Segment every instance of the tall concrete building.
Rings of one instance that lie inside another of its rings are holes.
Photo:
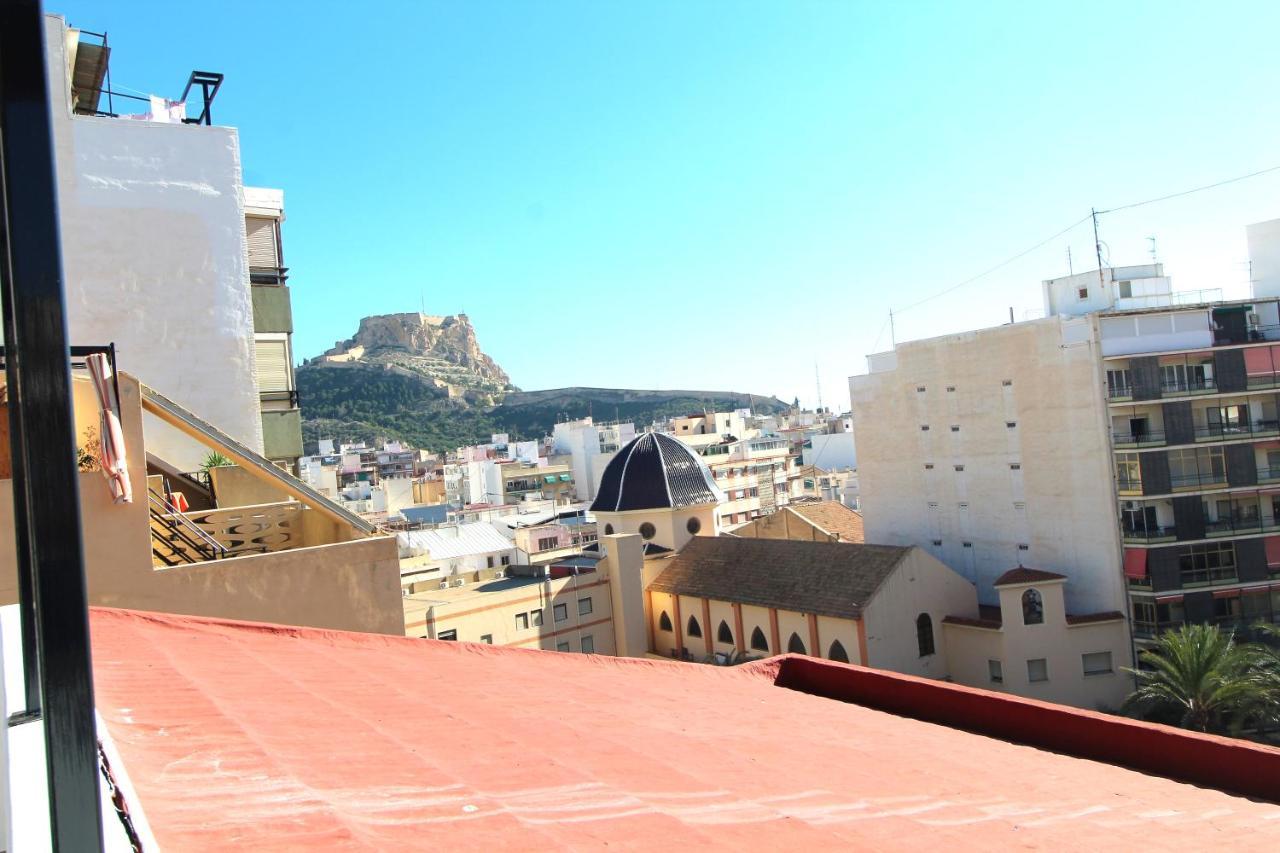
[[[1273,222],[1248,229],[1255,270],[1253,298],[1226,302],[1216,292],[1175,293],[1160,265],[1104,269],[1042,283],[1048,318],[906,344],[868,358],[869,374],[850,378],[863,488],[863,510],[867,541],[922,545],[976,583],[983,604],[998,604],[994,578],[1015,564],[1064,574],[1067,611],[1124,609],[1139,643],[1188,621],[1232,626],[1280,620],[1280,337],[1280,278],[1272,270],[1280,235]]]

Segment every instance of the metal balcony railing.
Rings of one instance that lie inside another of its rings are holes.
[[[1251,436],[1274,437],[1280,434],[1280,420],[1272,419],[1249,421],[1199,424],[1194,427],[1194,435],[1197,442],[1246,438]]]
[[[1176,528],[1171,526],[1155,526],[1144,528],[1122,528],[1122,537],[1125,542],[1142,543],[1161,541],[1170,541],[1176,538]]]
[[[1208,472],[1174,475],[1170,476],[1170,483],[1173,490],[1227,486],[1227,479],[1225,470],[1220,472]]]
[[[250,280],[252,284],[282,286],[286,284],[288,276],[288,268],[282,267],[272,267],[250,266]]]
[[[1149,431],[1138,433],[1130,431],[1112,433],[1113,444],[1117,447],[1131,448],[1160,446],[1166,444],[1166,434],[1162,431]]]
[[[297,389],[287,389],[289,390],[267,391],[260,392],[260,402],[265,403],[288,403],[288,408],[295,409],[300,407],[300,403],[299,394]]]
[[[1211,376],[1201,379],[1192,378],[1167,381],[1161,381],[1161,394],[1182,394],[1211,393],[1217,390],[1216,382]]]

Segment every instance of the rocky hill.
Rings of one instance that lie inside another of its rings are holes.
[[[421,314],[395,314],[363,318],[355,336],[301,366],[296,373],[302,406],[304,439],[309,443],[321,438],[374,441],[399,439],[436,452],[485,441],[497,431],[524,438],[539,437],[550,432],[556,422],[591,415],[598,420],[628,419],[642,425],[667,416],[751,406],[758,412],[779,412],[787,407],[778,399],[736,392],[631,390],[577,387],[523,392],[511,385],[508,375],[480,348],[466,315],[439,317]]]

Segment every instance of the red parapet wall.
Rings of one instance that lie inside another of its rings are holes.
[[[1255,743],[1200,733],[917,677],[796,655],[787,655],[767,661],[776,666],[775,685],[1069,755],[1114,764],[1184,782],[1280,803],[1280,750]]]

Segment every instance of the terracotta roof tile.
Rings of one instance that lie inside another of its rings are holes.
[[[907,547],[788,540],[727,537],[694,537],[669,563],[665,569],[649,586],[651,590],[839,617],[858,618],[872,595],[908,552]]]
[[[1058,580],[1066,580],[1066,575],[1019,566],[1004,573],[994,582],[995,586],[1042,582]]]
[[[860,513],[849,508],[837,501],[821,501],[816,503],[806,503],[791,505],[790,509],[826,532],[837,536],[840,542],[857,543],[865,542],[862,517]]]

